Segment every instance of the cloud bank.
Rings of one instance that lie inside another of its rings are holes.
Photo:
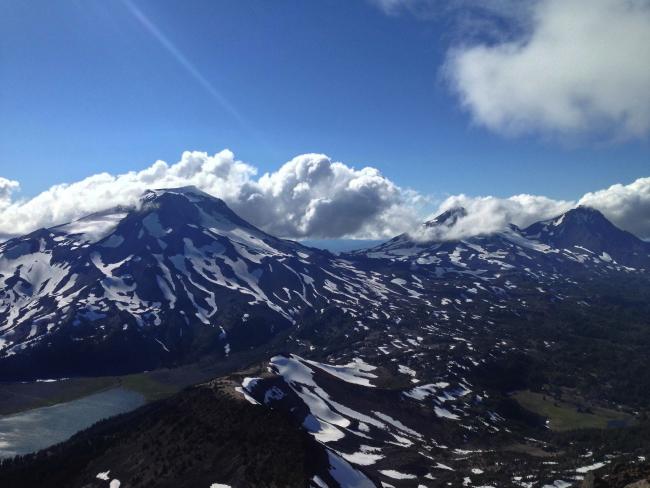
[[[258,176],[254,166],[236,159],[232,151],[224,150],[213,155],[202,152],[184,152],[180,160],[173,164],[157,161],[145,169],[118,175],[100,173],[70,184],[56,185],[30,199],[18,200],[12,199],[19,187],[18,182],[0,177],[0,237],[26,234],[39,228],[55,226],[116,205],[136,205],[142,193],[147,189],[179,187],[193,185],[227,202],[230,207],[248,221],[274,235],[291,238],[389,238],[403,232],[411,232],[417,237],[422,221],[426,220],[423,211],[431,199],[411,190],[401,188],[372,167],[357,169],[319,154],[302,154],[283,164],[278,170]],[[454,195],[444,199],[430,218],[444,211],[462,205],[469,214],[442,235],[433,236],[442,239],[457,239],[479,234],[488,234],[504,229],[509,222],[524,227],[536,221],[554,217],[579,204],[597,208],[616,225],[650,241],[650,177],[638,179],[627,185],[617,184],[605,189],[588,193],[576,201],[556,200],[543,196],[522,194],[509,197]]]
[[[460,207],[466,209],[467,215],[458,219],[454,225],[423,228],[412,234],[419,240],[456,240],[478,235],[486,235],[504,230],[511,223],[521,227],[525,227],[537,221],[552,218],[565,212],[577,204],[572,201],[555,200],[542,196],[523,194],[502,198],[492,196],[478,197],[473,197],[462,194],[449,197],[442,202],[437,211],[432,217],[448,210]]]
[[[605,136],[610,139],[622,140],[647,137],[650,128],[650,64],[644,60],[650,59],[650,0],[541,0],[534,3],[527,32],[519,39],[489,44],[461,45],[450,50],[445,71],[462,103],[477,123],[499,133],[510,135],[539,133],[549,136]],[[392,8],[403,1],[384,2]]]
[[[303,154],[284,164],[276,171],[256,178],[257,170],[252,166],[236,159],[231,151],[225,150],[211,156],[204,152],[185,152],[177,163],[171,165],[159,160],[147,168],[115,176],[108,173],[97,174],[74,183],[57,185],[29,200],[12,201],[11,196],[17,189],[19,183],[0,178],[0,236],[25,234],[38,228],[55,226],[116,205],[135,205],[144,190],[154,188],[167,188],[194,185],[206,192],[224,200],[241,216],[272,234],[293,238],[335,238],[349,236],[377,237],[401,232],[414,225],[418,218],[416,206],[418,195],[400,188],[382,175],[377,169],[368,167],[358,170],[319,154]]]
[[[412,231],[412,235],[419,240],[455,240],[477,235],[487,235],[503,230],[511,223],[523,228],[535,222],[553,218],[579,205],[588,206],[599,210],[613,223],[620,228],[628,231],[645,240],[650,240],[650,177],[638,179],[627,185],[619,184],[613,185],[606,189],[588,193],[577,200],[556,200],[543,196],[523,194],[502,198],[491,196],[478,196],[456,195],[446,198],[429,218],[454,208],[463,207],[467,212],[467,216],[459,218],[454,226],[428,229],[419,229]]]

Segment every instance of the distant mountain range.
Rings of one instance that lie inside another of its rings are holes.
[[[564,267],[576,263],[595,271],[611,270],[644,272],[650,269],[650,243],[643,241],[632,234],[614,226],[596,209],[580,206],[552,219],[535,223],[524,229],[511,224],[503,231],[485,235],[480,235],[460,240],[415,239],[409,234],[403,234],[373,248],[356,252],[356,254],[374,258],[408,261],[415,265],[442,264],[446,268],[449,264],[478,271],[500,265],[504,269],[514,266],[524,270],[528,267],[543,269],[552,265]],[[464,208],[454,208],[423,224],[424,229],[452,228],[459,220],[467,215]],[[461,259],[464,254],[469,260]],[[426,231],[421,235],[426,237]]]
[[[468,216],[463,208],[454,208],[423,224],[421,231],[401,235],[373,247],[337,255],[266,234],[237,216],[221,201],[191,187],[146,192],[135,207],[110,209],[67,224],[9,240],[0,245],[0,380],[11,381],[68,376],[121,374],[194,362],[235,364],[227,375],[94,427],[62,445],[0,466],[0,481],[12,486],[41,486],[46,479],[64,486],[106,486],[116,480],[127,486],[197,486],[346,488],[350,487],[417,488],[424,486],[573,487],[592,471],[601,474],[620,465],[635,466],[650,458],[650,377],[646,370],[650,343],[650,244],[615,227],[599,211],[582,207],[523,229],[513,225],[495,233],[448,240]]]
[[[145,192],[136,208],[114,208],[87,216],[77,221],[14,238],[0,245],[0,378],[7,379],[132,372],[196,359],[206,353],[226,356],[232,352],[262,345],[280,332],[301,328],[301,319],[333,307],[353,318],[386,319],[401,307],[432,306],[427,291],[436,290],[438,279],[448,276],[465,277],[467,284],[479,279],[493,290],[509,280],[534,279],[542,286],[611,273],[645,273],[650,267],[650,244],[613,226],[600,212],[581,206],[549,221],[538,222],[523,230],[513,225],[499,233],[453,241],[421,241],[404,234],[370,249],[355,251],[339,256],[268,235],[237,216],[224,202],[192,187]],[[467,213],[457,207],[424,224],[424,228],[451,227]]]

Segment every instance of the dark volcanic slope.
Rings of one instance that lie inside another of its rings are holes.
[[[208,488],[215,482],[245,488],[303,488],[320,468],[327,465],[327,457],[323,449],[314,442],[311,437],[282,415],[272,411],[252,406],[241,397],[236,398],[226,392],[222,385],[213,383],[192,388],[166,400],[146,406],[134,412],[102,422],[62,444],[15,462],[5,461],[0,470],[0,486],[16,488],[30,487],[109,488],[109,481],[117,479],[122,487]]]

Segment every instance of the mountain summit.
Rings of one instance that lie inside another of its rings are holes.
[[[650,265],[650,245],[630,233],[617,228],[599,211],[590,207],[580,206],[552,219],[535,223],[523,230],[524,235],[529,238],[538,240],[555,248],[583,252],[587,250],[606,261],[614,260],[618,263],[627,266],[647,269]]]
[[[428,221],[423,224],[426,227],[433,227],[443,225],[450,227],[454,226],[458,221],[458,220],[467,216],[467,210],[463,207],[454,207],[442,213],[437,216],[431,220]]]

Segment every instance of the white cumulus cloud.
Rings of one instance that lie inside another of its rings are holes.
[[[58,184],[30,199],[14,199],[19,183],[0,177],[0,237],[26,234],[39,228],[56,226],[117,205],[136,205],[145,190],[193,185],[212,195],[223,199],[239,215],[271,234],[291,238],[388,238],[409,230],[417,238],[457,239],[504,230],[509,222],[524,227],[536,221],[554,217],[580,204],[598,208],[616,225],[646,239],[650,239],[650,177],[588,193],[576,200],[558,200],[538,195],[519,194],[509,197],[454,195],[443,200],[434,215],[455,207],[464,207],[468,214],[450,229],[438,230],[436,235],[421,236],[421,223],[424,219],[423,210],[429,205],[431,198],[400,187],[372,167],[357,169],[319,154],[303,154],[287,162],[275,171],[258,176],[254,166],[236,159],[232,151],[224,150],[213,155],[202,152],[184,152],[180,160],[172,165],[158,160],[147,168],[118,175],[100,173],[70,184]]]
[[[534,3],[528,31],[519,39],[495,43],[460,45],[450,51],[445,70],[466,109],[470,112],[477,123],[499,133],[508,134],[538,133],[558,137],[596,135],[619,140],[647,137],[650,130],[650,33],[650,0],[541,0]]]
[[[650,240],[650,177],[644,177],[626,185],[616,184],[606,189],[588,193],[576,200],[556,200],[544,196],[523,194],[507,197],[454,195],[447,198],[440,204],[437,210],[430,218],[450,209],[461,207],[466,210],[467,215],[458,219],[454,225],[429,228],[418,227],[410,233],[418,240],[456,240],[478,235],[486,235],[501,231],[511,223],[523,228],[535,222],[555,217],[579,205],[589,206],[600,211],[616,226],[634,234],[643,240]]]
[[[326,156],[319,154],[306,154],[297,157],[286,163],[276,172],[265,174],[257,180],[248,182],[242,189],[237,199],[230,201],[233,208],[249,220],[273,223],[268,227],[276,234],[297,237],[337,237],[356,234],[377,235],[377,231],[383,229],[389,232],[394,229],[395,222],[389,216],[403,207],[405,195],[401,189],[382,175],[377,169],[368,167],[356,170],[340,162],[333,162]]]
[[[171,165],[159,160],[147,168],[118,175],[100,173],[74,183],[56,185],[30,199],[11,201],[11,193],[17,189],[18,183],[0,178],[0,236],[21,235],[42,227],[49,227],[77,219],[93,212],[119,205],[135,205],[144,190],[154,188],[167,188],[194,185],[206,192],[224,200],[238,213],[252,223],[275,235],[294,238],[311,237],[335,238],[346,236],[372,237],[393,235],[406,229],[419,219],[412,204],[418,196],[397,186],[374,168],[366,167],[358,170],[319,154],[303,154],[282,165],[277,171],[256,177],[257,168],[236,159],[231,151],[225,150],[213,155],[202,152],[185,152],[177,163]]]
[[[456,240],[478,235],[487,235],[504,230],[511,223],[521,227],[525,227],[537,221],[551,218],[561,214],[574,207],[576,202],[550,199],[544,196],[522,194],[504,198],[492,196],[485,196],[473,197],[462,194],[448,197],[440,205],[436,213],[432,217],[448,210],[460,207],[466,209],[466,215],[458,219],[454,225],[419,229],[414,235],[418,240]]]

